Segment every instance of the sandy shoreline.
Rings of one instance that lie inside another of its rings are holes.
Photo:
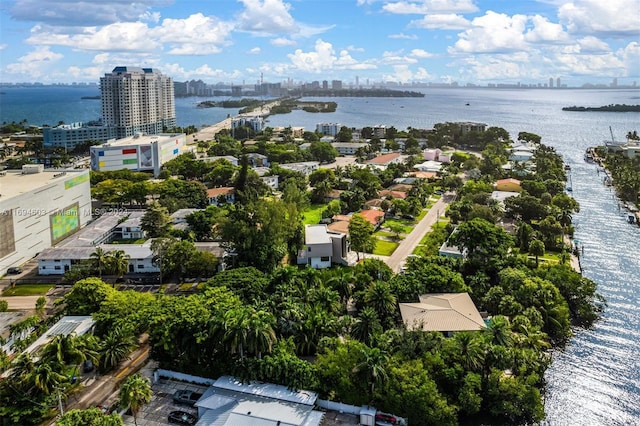
[[[187,144],[194,144],[200,141],[207,141],[214,140],[216,134],[224,129],[231,129],[231,124],[233,119],[243,116],[245,117],[250,116],[258,116],[262,115],[267,116],[270,114],[271,107],[278,104],[278,102],[272,102],[256,109],[248,113],[243,114],[227,118],[216,124],[203,128],[192,134],[187,136]]]

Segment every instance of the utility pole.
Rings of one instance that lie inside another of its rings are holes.
[[[64,414],[64,410],[62,402],[60,388],[56,387],[57,393],[58,401],[60,416],[61,418]]]

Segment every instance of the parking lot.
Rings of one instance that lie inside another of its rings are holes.
[[[168,415],[171,411],[180,410],[197,416],[197,409],[189,406],[175,403],[172,398],[173,394],[178,390],[185,389],[195,391],[199,393],[204,393],[208,387],[194,384],[164,379],[160,379],[157,383],[152,385],[153,395],[151,401],[142,408],[137,417],[137,426],[149,426],[168,425]],[[126,425],[134,425],[133,417],[125,415],[123,419]]]

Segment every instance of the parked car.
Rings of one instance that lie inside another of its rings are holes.
[[[404,214],[403,213],[402,218],[409,220],[415,220],[415,216],[414,216],[410,214]]]
[[[182,425],[191,426],[197,424],[197,417],[189,413],[182,411],[173,411],[169,413],[168,418],[169,423],[173,423]]]
[[[202,394],[190,390],[186,390],[177,390],[173,395],[173,399],[176,403],[189,405],[192,406],[202,397]]]
[[[92,361],[88,359],[83,362],[82,367],[84,373],[88,373],[93,371],[95,367]]]
[[[7,274],[12,275],[14,275],[19,274],[23,272],[22,268],[18,267],[9,267],[7,270]]]

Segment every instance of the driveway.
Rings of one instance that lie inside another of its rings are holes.
[[[453,198],[450,194],[445,194],[434,204],[423,218],[401,242],[391,256],[387,258],[386,263],[395,273],[400,272],[400,269],[407,256],[410,255],[420,242],[424,236],[432,227],[436,222],[439,216],[444,214],[446,207]]]

